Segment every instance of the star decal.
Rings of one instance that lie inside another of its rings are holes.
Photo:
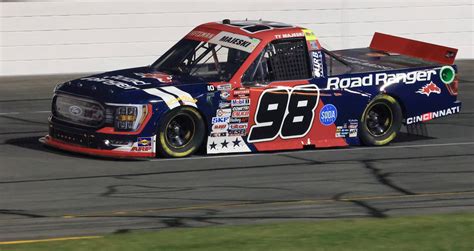
[[[222,147],[223,148],[227,148],[227,146],[229,142],[228,142],[225,140],[221,143]]]
[[[214,142],[213,141],[210,145],[210,149],[216,149],[217,144]]]
[[[241,142],[237,137],[235,141],[232,141],[233,145],[233,147],[235,147],[238,146],[236,147],[240,146],[240,142]]]

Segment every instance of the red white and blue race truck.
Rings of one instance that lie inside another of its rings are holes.
[[[458,49],[440,46],[379,33],[375,34],[368,48],[329,51],[323,48],[311,30],[283,23],[264,21],[226,21],[207,23],[195,28],[150,66],[113,71],[81,78],[57,85],[54,91],[48,134],[42,141],[47,145],[68,151],[108,157],[186,157],[200,149],[209,154],[271,151],[296,149],[338,147],[353,145],[386,145],[394,139],[402,126],[418,123],[460,112],[461,102],[457,100],[458,83],[454,61]]]

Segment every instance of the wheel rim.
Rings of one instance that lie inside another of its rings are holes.
[[[167,141],[172,147],[177,148],[182,148],[189,144],[193,138],[195,133],[195,126],[194,121],[190,115],[184,114],[179,114],[170,120],[166,128],[166,137]]]
[[[382,136],[387,133],[390,129],[392,125],[393,119],[393,115],[390,107],[385,104],[379,103],[380,104],[375,104],[370,107],[365,117],[365,124],[367,128],[369,133],[373,136],[377,137]]]

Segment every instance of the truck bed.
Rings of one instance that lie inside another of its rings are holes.
[[[359,48],[355,49],[350,49],[330,51],[351,65],[352,69],[351,73],[360,73],[380,71],[394,70],[416,68],[432,67],[441,66],[441,64],[428,61],[418,58],[397,54],[389,53],[382,51],[374,50],[370,48]]]

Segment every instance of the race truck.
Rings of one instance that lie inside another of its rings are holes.
[[[208,154],[255,152],[353,146],[357,145],[380,146],[390,143],[397,135],[402,125],[410,125],[461,112],[461,102],[457,100],[458,89],[457,68],[453,65],[457,49],[407,39],[376,32],[369,47],[365,48],[330,51],[322,47],[314,33],[308,29],[278,22],[264,21],[233,21],[226,19],[220,22],[213,22],[199,25],[149,66],[113,71],[81,78],[56,85],[52,102],[52,114],[49,119],[49,134],[42,139],[46,145],[72,152],[111,157],[186,157],[199,150]]]

